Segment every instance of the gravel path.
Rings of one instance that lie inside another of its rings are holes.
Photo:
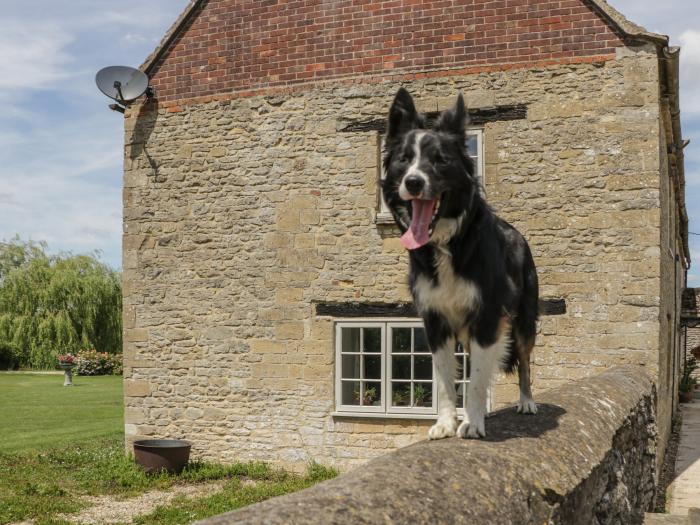
[[[222,489],[224,482],[219,481],[214,483],[186,485],[177,485],[165,491],[158,490],[150,491],[136,497],[122,500],[118,500],[110,496],[91,496],[85,497],[91,506],[83,510],[78,514],[68,514],[59,516],[59,518],[78,524],[108,524],[130,522],[137,516],[150,513],[158,506],[167,504],[173,500],[176,496],[183,495],[187,497],[199,497],[214,494]]]
[[[694,397],[692,401],[681,405],[681,410],[683,419],[680,431],[680,438],[675,467],[675,477],[670,486],[670,496],[669,514],[688,515],[690,510],[700,506],[700,397]]]

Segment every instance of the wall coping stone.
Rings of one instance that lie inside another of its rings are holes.
[[[643,367],[629,365],[612,368],[595,376],[544,392],[538,398],[540,410],[536,416],[519,415],[512,407],[495,412],[486,422],[487,438],[483,440],[451,439],[421,442],[378,458],[343,475],[300,492],[280,497],[198,522],[202,525],[263,523],[267,524],[404,523],[476,523],[503,524],[548,523],[641,523],[644,511],[653,509],[656,443],[655,386]]]

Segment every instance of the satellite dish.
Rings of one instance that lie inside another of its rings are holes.
[[[138,69],[126,66],[110,66],[100,70],[96,75],[95,79],[97,86],[103,94],[116,101],[119,105],[109,105],[112,109],[123,112],[125,106],[130,102],[138,98],[145,93],[150,100],[153,96],[153,90],[149,86],[149,80],[146,74]]]

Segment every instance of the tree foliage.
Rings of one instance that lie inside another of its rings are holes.
[[[42,241],[38,242],[32,241],[22,242],[18,235],[8,242],[0,241],[0,284],[5,276],[12,270],[24,266],[34,259],[45,257],[46,243]]]
[[[12,364],[34,368],[55,368],[58,354],[75,353],[82,349],[93,348],[111,353],[121,352],[121,275],[107,266],[94,255],[47,254],[45,243],[24,242],[16,238],[0,244],[0,361],[5,361],[5,366]]]

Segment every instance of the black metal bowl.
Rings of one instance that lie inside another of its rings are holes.
[[[148,439],[146,440],[139,440],[134,442],[134,454],[136,462],[143,467],[146,472],[152,473],[159,472],[164,470],[170,473],[180,473],[188,463],[191,449],[191,445],[188,441],[169,439]]]

